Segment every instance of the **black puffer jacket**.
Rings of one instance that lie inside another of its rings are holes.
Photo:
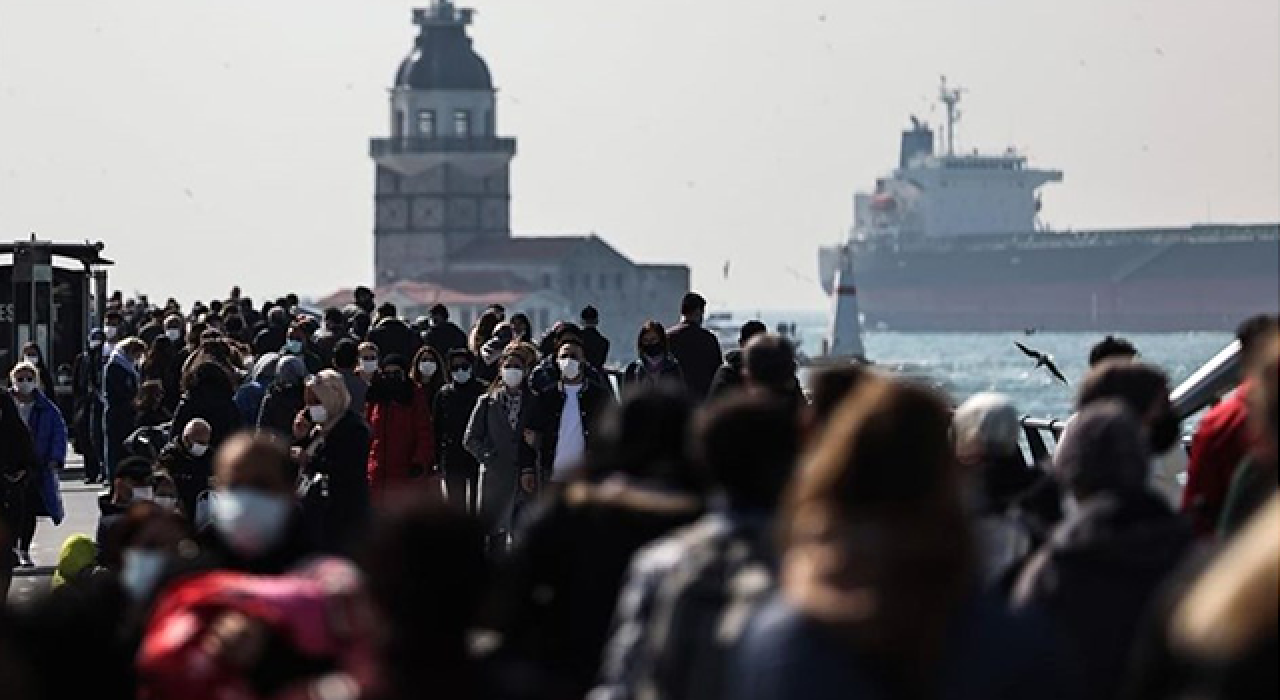
[[[180,439],[187,424],[193,419],[201,418],[207,421],[212,429],[211,447],[215,447],[241,427],[241,416],[234,402],[234,387],[225,369],[213,362],[206,362],[195,368],[187,389],[174,415],[170,432],[171,439]]]
[[[1193,541],[1190,527],[1157,495],[1147,492],[1123,496],[1102,493],[1085,500],[1056,530],[1048,543],[1031,558],[1013,593],[1015,607],[1038,608],[1052,617],[1079,671],[1084,698],[1114,698],[1123,679],[1136,632],[1159,588],[1189,552]]]
[[[258,429],[273,431],[286,439],[292,439],[292,426],[294,420],[305,404],[304,396],[305,388],[302,381],[273,384],[268,390],[263,400],[257,423]]]

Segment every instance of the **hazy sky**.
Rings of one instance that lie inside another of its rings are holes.
[[[912,113],[937,121],[932,102],[940,73],[968,88],[959,142],[994,150],[1016,143],[1039,164],[1065,170],[1065,182],[1045,189],[1045,218],[1056,227],[1127,226],[1280,219],[1280,4],[1272,0],[785,0],[473,0],[478,12],[472,34],[499,87],[499,130],[520,140],[513,172],[513,223],[516,233],[599,233],[636,260],[688,262],[708,297],[740,307],[817,307],[816,248],[841,237],[851,221],[851,195],[895,163],[898,133]],[[408,3],[395,0],[0,0],[0,238],[102,239],[115,261],[114,286],[191,300],[240,282],[255,297],[288,289],[319,294],[372,278],[372,169],[366,141],[387,131],[387,89],[415,34]],[[734,261],[730,280],[720,279],[723,260]]]

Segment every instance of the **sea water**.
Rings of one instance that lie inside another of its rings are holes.
[[[1088,350],[1108,333],[1062,333],[1040,332],[1029,335],[1021,332],[945,333],[865,332],[863,338],[869,360],[891,368],[903,365],[911,374],[924,375],[944,388],[957,403],[980,391],[999,391],[1012,397],[1022,414],[1038,417],[1064,418],[1069,415],[1076,386],[1088,371]],[[1230,333],[1198,332],[1172,333],[1115,333],[1136,345],[1143,360],[1166,370],[1174,387],[1232,341]],[[824,314],[811,312],[765,313],[757,315],[773,329],[780,322],[795,323],[801,351],[810,355],[820,351],[826,331]],[[1050,355],[1071,384],[1065,386],[1014,346],[1015,340]],[[745,319],[752,316],[739,313],[734,317]]]

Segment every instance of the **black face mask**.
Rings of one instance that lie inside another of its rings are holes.
[[[642,346],[641,348],[643,353],[648,357],[655,358],[662,356],[664,353],[664,349],[660,343],[650,343]]]
[[[1151,425],[1149,435],[1149,447],[1153,455],[1159,455],[1169,451],[1178,442],[1180,435],[1180,422],[1172,411],[1165,411]]]

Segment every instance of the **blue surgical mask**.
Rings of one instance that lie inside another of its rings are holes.
[[[278,544],[284,533],[292,508],[292,502],[285,497],[248,489],[233,489],[214,494],[211,503],[213,525],[231,547],[240,555],[250,557],[260,555]]]
[[[152,595],[167,565],[167,557],[160,551],[144,549],[128,548],[123,551],[122,556],[123,567],[120,576],[120,583],[132,600],[136,602],[145,600]]]
[[[303,353],[303,342],[295,339],[290,339],[285,342],[284,349],[286,353],[295,355]]]

